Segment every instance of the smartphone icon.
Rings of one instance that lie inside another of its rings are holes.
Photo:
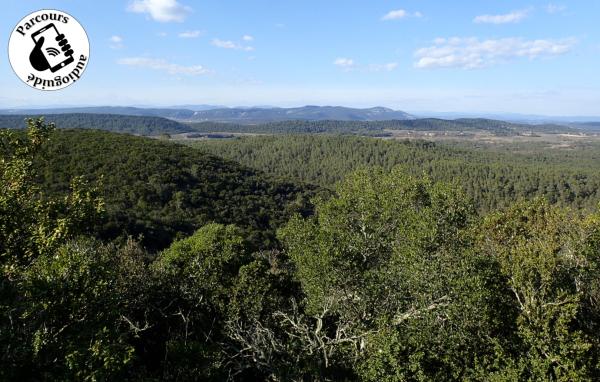
[[[58,41],[65,37],[63,37],[52,22],[31,35],[32,39],[37,44],[39,37],[44,36],[44,46],[41,48],[44,50],[44,54],[50,65],[50,70],[54,73],[74,61],[73,55],[65,56],[63,53]],[[57,37],[61,35],[61,39]]]

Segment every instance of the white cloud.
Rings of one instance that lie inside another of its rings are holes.
[[[507,14],[493,15],[482,15],[476,16],[473,20],[474,23],[485,23],[496,24],[517,23],[526,18],[529,11],[527,10],[517,10]]]
[[[192,9],[177,2],[177,0],[133,0],[128,7],[129,11],[137,13],[148,13],[153,20],[160,22],[183,22],[187,16],[191,13]]]
[[[398,67],[398,63],[393,62],[382,64],[358,65],[353,59],[340,57],[334,60],[333,64],[341,69],[346,72],[353,71],[357,70],[363,72],[389,72],[394,70]]]
[[[393,10],[382,16],[381,20],[385,21],[402,19],[408,17],[414,17],[418,18],[422,17],[422,13],[417,11],[417,12],[412,13],[412,14],[403,9],[399,9],[397,10]]]
[[[180,75],[197,76],[211,73],[211,71],[200,65],[186,66],[170,63],[163,59],[158,59],[139,57],[134,57],[130,58],[123,58],[118,60],[117,63],[121,65],[146,68],[165,72],[172,75]]]
[[[241,38],[245,41],[248,41],[249,42],[254,40],[254,37],[250,35],[245,35]]]
[[[122,37],[117,35],[114,35],[109,38],[110,44],[111,42],[110,47],[112,49],[120,49],[124,47],[123,43],[123,39]]]
[[[398,67],[398,63],[394,62],[389,62],[391,63],[379,64],[373,64],[369,65],[368,69],[369,71],[378,72],[385,71],[389,72],[394,70]]]
[[[527,40],[520,38],[489,39],[481,41],[477,38],[464,38],[454,37],[449,39],[441,38],[435,39],[432,46],[421,48],[414,53],[417,60],[413,65],[417,68],[448,68],[453,67],[469,69],[483,68],[501,62],[523,57],[531,59],[561,55],[570,51],[577,41],[571,38],[556,40],[549,39]]]
[[[231,49],[235,49],[239,46],[232,41],[216,39],[213,39],[212,42],[213,45],[218,47],[220,48]]]
[[[550,3],[551,4],[546,5],[545,9],[547,13],[553,14],[560,13],[566,10],[567,8],[566,6],[562,5],[558,5]]]
[[[402,9],[398,9],[400,10],[392,10],[382,17],[382,20],[394,20],[403,18],[407,16],[407,12]]]
[[[222,40],[217,38],[212,40],[211,44],[217,47],[225,49],[230,49],[248,51],[252,51],[255,49],[251,46],[245,46],[234,42],[229,40]]]
[[[182,38],[196,38],[200,37],[203,33],[202,31],[198,30],[193,30],[189,31],[185,31],[178,34],[179,37]]]
[[[345,70],[349,70],[353,68],[355,64],[353,59],[345,58],[338,58],[334,60],[333,64]]]
[[[159,37],[163,37],[163,38],[167,36],[168,34],[165,32],[158,32],[157,35]]]

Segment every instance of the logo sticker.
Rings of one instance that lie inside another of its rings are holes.
[[[28,85],[38,90],[57,90],[62,89],[78,81],[87,67],[89,59],[89,42],[86,32],[78,21],[70,15],[64,12],[56,10],[41,10],[24,17],[14,28],[10,37],[9,46],[9,57],[12,68],[20,79]]]

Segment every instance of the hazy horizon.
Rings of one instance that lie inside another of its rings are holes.
[[[596,121],[600,120],[600,113],[596,115],[592,114],[586,115],[545,114],[527,113],[520,113],[508,111],[482,111],[476,112],[472,111],[450,110],[408,110],[400,108],[395,108],[382,105],[358,106],[354,106],[331,104],[302,104],[285,106],[271,105],[223,105],[200,103],[185,103],[183,104],[63,104],[29,105],[6,107],[0,106],[0,110],[25,110],[29,109],[38,110],[63,109],[76,108],[112,107],[116,108],[120,107],[143,108],[151,109],[154,108],[172,108],[189,109],[195,107],[205,107],[206,110],[211,109],[227,108],[231,109],[242,108],[256,108],[260,109],[279,108],[300,108],[309,106],[328,107],[341,107],[361,109],[367,109],[379,107],[384,107],[398,111],[402,111],[417,117],[424,117],[455,118],[463,116],[468,117],[494,117],[510,119],[536,120],[545,118],[550,119],[554,118],[564,120],[570,119],[584,121]]]

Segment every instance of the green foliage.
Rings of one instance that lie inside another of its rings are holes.
[[[345,304],[347,298],[355,299],[366,306],[356,308],[359,315],[385,305],[378,295],[372,302],[368,296],[374,287],[371,283],[381,284],[377,274],[383,271],[392,272],[392,263],[400,260],[394,259],[393,251],[398,251],[415,256],[422,256],[424,251],[433,251],[446,244],[458,245],[457,230],[467,225],[470,214],[463,197],[440,185],[432,186],[426,181],[420,181],[405,175],[398,169],[384,175],[382,171],[364,170],[357,172],[344,181],[338,188],[336,197],[318,206],[315,217],[307,224],[301,219],[295,218],[281,234],[297,267],[298,274],[309,297],[309,302],[315,313],[326,306],[336,312],[338,304]]]
[[[40,188],[35,183],[33,171],[34,159],[54,129],[54,125],[45,124],[43,119],[34,120],[29,119],[26,138],[8,131],[0,131],[1,158],[0,163],[0,179],[2,190],[0,194],[0,256],[5,274],[9,273],[16,267],[26,265],[38,255],[50,253],[67,238],[74,235],[83,228],[93,226],[94,219],[102,212],[103,207],[95,189],[88,189],[81,178],[73,178],[69,184],[70,192],[62,198],[48,199],[40,193]]]
[[[45,124],[43,119],[35,120],[29,119],[26,137],[6,131],[0,133],[1,152],[0,167],[0,179],[2,191],[0,195],[0,263],[1,267],[0,298],[0,309],[2,316],[0,322],[1,356],[2,363],[12,367],[3,370],[1,375],[8,378],[25,370],[21,363],[31,353],[35,359],[38,354],[45,353],[44,348],[54,341],[70,326],[62,315],[53,316],[51,302],[64,303],[64,295],[50,301],[46,298],[55,291],[54,286],[64,287],[68,280],[59,278],[63,275],[72,276],[68,270],[72,252],[62,249],[65,242],[92,225],[102,209],[102,202],[97,198],[95,190],[87,188],[79,178],[71,181],[71,192],[62,198],[53,199],[41,194],[34,177],[34,157],[38,155],[41,147],[49,137],[55,126]],[[62,353],[71,357],[69,362],[77,362],[77,350]],[[98,356],[104,357],[104,363],[111,363],[102,353],[100,343],[96,343]],[[63,329],[53,333],[54,326],[50,323],[55,318]],[[95,289],[95,280],[88,280],[89,272],[85,272],[83,283],[91,282]],[[38,359],[36,363],[44,364],[44,360]],[[69,342],[65,341],[64,346],[69,347]],[[48,285],[56,280],[58,284]]]
[[[399,165],[412,175],[419,176],[426,175],[434,181],[450,182],[461,188],[473,201],[480,212],[489,212],[509,205],[518,200],[544,197],[551,202],[578,208],[593,209],[600,199],[600,177],[598,173],[600,146],[586,146],[578,150],[557,151],[528,146],[518,146],[518,154],[511,145],[505,150],[461,148],[424,141],[402,141],[336,136],[262,136],[223,141],[199,141],[191,144],[201,150],[228,158],[270,174],[328,187],[332,186],[360,167],[369,166],[380,166],[387,170]]]
[[[489,216],[481,228],[480,250],[497,261],[501,270],[506,277],[508,286],[514,295],[515,304],[519,310],[517,321],[518,333],[521,343],[516,363],[521,379],[569,381],[591,379],[595,368],[591,340],[579,329],[577,321],[583,296],[582,290],[587,288],[586,281],[579,278],[587,272],[588,262],[578,243],[579,219],[541,200],[530,203],[515,204],[506,211]]]
[[[393,166],[394,159],[380,167],[363,167],[338,184],[332,196],[316,198],[313,215],[305,208],[305,188],[272,181],[248,169],[184,147],[157,141],[97,132],[56,132],[40,120],[31,120],[27,135],[4,131],[1,136],[0,253],[0,380],[263,381],[463,381],[565,381],[600,379],[600,215],[566,210],[541,199],[517,202],[481,218],[460,189]],[[289,138],[304,158],[322,159],[317,151],[339,143],[341,153],[354,145],[356,157],[348,150],[348,163],[334,163],[341,170],[357,165],[357,158],[425,158],[433,153],[453,164],[457,151],[425,143],[382,143],[344,138],[318,140]],[[132,238],[109,244],[91,236],[109,237],[106,224],[99,228],[95,223],[104,203],[96,191],[78,178],[68,177],[86,172],[93,181],[103,175],[109,224],[119,233],[134,232],[152,237],[165,225],[164,251],[149,253]],[[298,212],[278,231],[279,243],[271,239],[272,232],[294,212]],[[306,142],[327,142],[327,146],[306,147]],[[478,155],[466,150],[460,152],[470,160]],[[59,140],[48,145],[49,136]]]
[[[65,129],[76,129],[74,128],[104,130],[121,133],[157,136],[163,134],[175,134],[189,132],[193,130],[184,124],[169,119],[149,116],[135,116],[111,114],[95,114],[71,113],[69,114],[59,114],[49,115],[45,118],[49,121]],[[26,119],[25,115],[0,115],[0,128],[12,129],[15,128],[21,128],[23,120]],[[39,118],[39,116],[30,115],[28,118]]]
[[[152,269],[158,279],[158,285],[163,295],[158,302],[165,305],[159,309],[169,318],[165,324],[169,326],[164,359],[165,379],[191,379],[195,375],[210,379],[224,378],[220,366],[222,361],[219,349],[214,342],[222,337],[223,326],[226,315],[229,293],[239,268],[247,254],[240,232],[236,227],[211,224],[202,228],[189,238],[176,242],[159,256],[153,264]]]
[[[75,380],[105,380],[117,377],[132,359],[134,351],[133,346],[127,342],[128,333],[126,323],[122,320],[120,305],[122,296],[116,292],[118,282],[117,265],[118,258],[114,250],[95,243],[73,243],[60,248],[52,255],[39,257],[24,274],[21,287],[28,303],[19,318],[23,321],[28,335],[31,339],[32,358],[35,368],[27,373],[41,376],[45,379],[52,379],[58,376]]]
[[[157,282],[155,289],[160,291],[153,303],[161,315],[158,319],[160,332],[156,333],[152,329],[142,337],[150,341],[159,334],[164,340],[164,354],[160,355],[162,380],[190,380],[200,378],[207,380],[222,380],[234,374],[240,380],[279,375],[290,368],[290,363],[282,363],[278,355],[273,354],[267,358],[261,351],[274,351],[264,342],[254,344],[257,329],[274,336],[268,327],[275,327],[272,313],[286,306],[285,300],[291,292],[289,277],[266,259],[263,254],[251,254],[248,244],[242,237],[242,232],[234,226],[210,224],[200,229],[190,237],[176,242],[158,256],[151,266],[151,270]]]
[[[158,257],[153,265],[158,273],[165,278],[165,287],[171,286],[177,288],[177,294],[184,297],[191,304],[211,304],[210,308],[221,314],[225,312],[229,298],[228,292],[241,264],[243,264],[247,255],[241,233],[235,226],[224,226],[216,224],[209,224],[200,229],[190,237],[174,243]],[[173,285],[173,280],[178,280],[177,284]]]
[[[356,368],[364,380],[398,380],[454,378],[458,379],[474,366],[476,358],[492,351],[490,345],[485,343],[485,337],[502,328],[503,324],[492,317],[493,311],[486,303],[494,298],[483,286],[493,277],[486,271],[490,265],[473,254],[465,258],[470,241],[465,231],[473,217],[472,210],[461,194],[447,186],[407,176],[399,168],[387,173],[373,169],[355,172],[338,187],[336,197],[317,204],[315,217],[307,220],[296,218],[281,232],[283,242],[296,267],[296,274],[306,294],[307,313],[331,325],[325,332],[337,334],[329,340],[333,345],[329,357],[340,353],[348,369]]]
[[[102,194],[108,214],[98,231],[101,238],[110,239],[125,235],[142,236],[142,242],[153,251],[165,248],[175,239],[189,235],[202,226],[209,223],[235,224],[244,230],[256,247],[270,247],[273,242],[275,229],[284,223],[292,212],[307,213],[310,209],[307,200],[312,193],[310,188],[286,182],[277,181],[249,168],[203,153],[191,148],[151,139],[96,131],[70,130],[58,130],[36,162],[36,167],[43,176],[40,182],[49,193],[60,195],[68,191],[69,180],[83,173],[90,182],[102,181]]]

